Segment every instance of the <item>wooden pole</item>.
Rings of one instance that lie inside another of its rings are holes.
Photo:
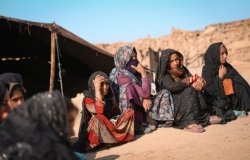
[[[54,89],[54,85],[55,73],[55,35],[56,33],[52,31],[51,34],[51,51],[50,66],[50,79],[49,92],[52,93]]]

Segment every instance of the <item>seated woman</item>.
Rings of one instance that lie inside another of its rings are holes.
[[[168,89],[171,93],[173,97],[174,107],[174,126],[188,131],[200,133],[206,130],[202,127],[209,124],[220,123],[221,118],[214,116],[210,117],[210,114],[206,111],[207,109],[206,103],[201,94],[205,82],[203,78],[196,75],[191,75],[187,68],[183,66],[183,55],[179,52],[175,50],[171,49],[167,49],[162,51],[156,77],[156,87],[158,91],[164,89]]]
[[[24,102],[24,95],[26,91],[24,87],[23,86],[22,76],[20,74],[16,73],[4,73],[0,75],[0,81],[7,87],[8,93],[8,100],[7,100],[5,105],[3,108],[2,119],[5,119],[8,115],[10,111],[19,106]]]
[[[149,79],[146,74],[144,67],[138,62],[137,57],[137,53],[134,47],[129,46],[125,46],[119,48],[114,57],[115,67],[110,74],[110,79],[113,85],[116,90],[116,94],[119,99],[119,108],[123,113],[126,109],[131,108],[135,110],[135,129],[137,133],[142,133],[140,132],[149,133],[156,129],[157,121],[163,122],[167,125],[171,127],[173,119],[173,103],[172,98],[169,91],[166,90],[162,92],[157,94],[152,100],[150,96],[151,90],[151,83]],[[149,123],[149,125],[143,128],[143,122]]]
[[[113,118],[115,115],[114,111],[115,109],[115,100],[107,75],[104,73],[99,71],[93,73],[90,77],[88,81],[88,91],[85,91],[84,94],[83,104],[84,114],[82,118],[81,126],[80,127],[79,138],[76,146],[78,151],[84,151],[84,148],[81,149],[80,147],[85,147],[89,149],[95,148],[97,146],[101,144],[112,144],[125,142],[133,140],[134,136],[134,112],[132,109],[128,109],[122,114],[117,119]],[[84,146],[84,142],[88,142],[88,146]]]
[[[250,110],[250,89],[249,85],[243,77],[236,71],[232,65],[227,62],[227,57],[228,53],[227,49],[223,43],[219,42],[220,43],[214,43],[209,46],[205,54],[204,61],[205,59],[205,64],[202,70],[202,75],[206,81],[205,90],[207,92],[208,100],[207,100],[213,108],[213,110],[215,113],[223,118],[223,123],[226,123],[228,121],[234,120],[236,117],[232,110],[238,111],[243,111],[241,115],[246,115]]]
[[[46,92],[37,94],[32,97],[26,101],[19,107],[13,110],[8,116],[5,120],[0,126],[0,159],[31,160],[66,160],[75,160],[76,157],[73,152],[72,153],[69,141],[69,136],[73,131],[73,126],[74,120],[78,110],[70,101],[63,98],[61,94],[57,91],[50,93]]]

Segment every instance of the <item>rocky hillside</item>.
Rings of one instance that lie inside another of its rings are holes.
[[[228,23],[223,23],[215,24],[207,26],[204,30],[198,31],[187,31],[173,28],[170,34],[157,38],[153,38],[149,37],[140,39],[130,43],[122,42],[110,44],[95,44],[99,47],[113,54],[119,47],[127,44],[135,46],[138,52],[138,58],[144,66],[149,68],[154,71],[156,71],[156,67],[160,53],[160,50],[168,48],[172,48],[177,50],[184,54],[185,60],[185,64],[189,67],[195,68],[203,66],[203,56],[208,46],[212,43],[221,41],[227,46],[229,54],[229,60],[231,63],[236,62],[250,62],[250,19],[246,19],[244,20],[236,21]]]

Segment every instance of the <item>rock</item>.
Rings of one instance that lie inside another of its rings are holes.
[[[231,63],[236,61],[243,62],[250,62],[250,19],[241,20],[228,23],[223,23],[215,24],[207,26],[204,30],[198,31],[187,31],[173,28],[170,34],[156,38],[152,38],[149,36],[145,38],[139,39],[133,42],[119,42],[111,44],[96,44],[97,46],[110,53],[115,54],[115,51],[120,47],[126,45],[132,45],[136,47],[138,54],[138,58],[141,63],[146,67],[156,72],[157,65],[161,49],[172,48],[177,50],[181,52],[185,57],[184,62],[188,67],[200,67],[204,64],[203,57],[206,50],[210,44],[221,41],[225,44],[228,49],[229,55],[229,62]]]

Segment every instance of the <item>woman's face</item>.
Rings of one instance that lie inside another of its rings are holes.
[[[174,69],[179,69],[181,65],[181,61],[179,55],[176,53],[174,53],[170,55],[169,62],[169,66],[171,70]]]
[[[220,49],[220,63],[222,64],[226,63],[227,59],[227,57],[228,53],[226,48],[223,44]]]
[[[17,89],[13,91],[12,96],[8,98],[7,105],[11,110],[17,107],[23,103],[24,101],[24,96],[22,92],[18,89]]]
[[[108,94],[109,88],[110,87],[108,82],[106,81],[105,81],[101,83],[101,93],[104,97],[105,96]]]

